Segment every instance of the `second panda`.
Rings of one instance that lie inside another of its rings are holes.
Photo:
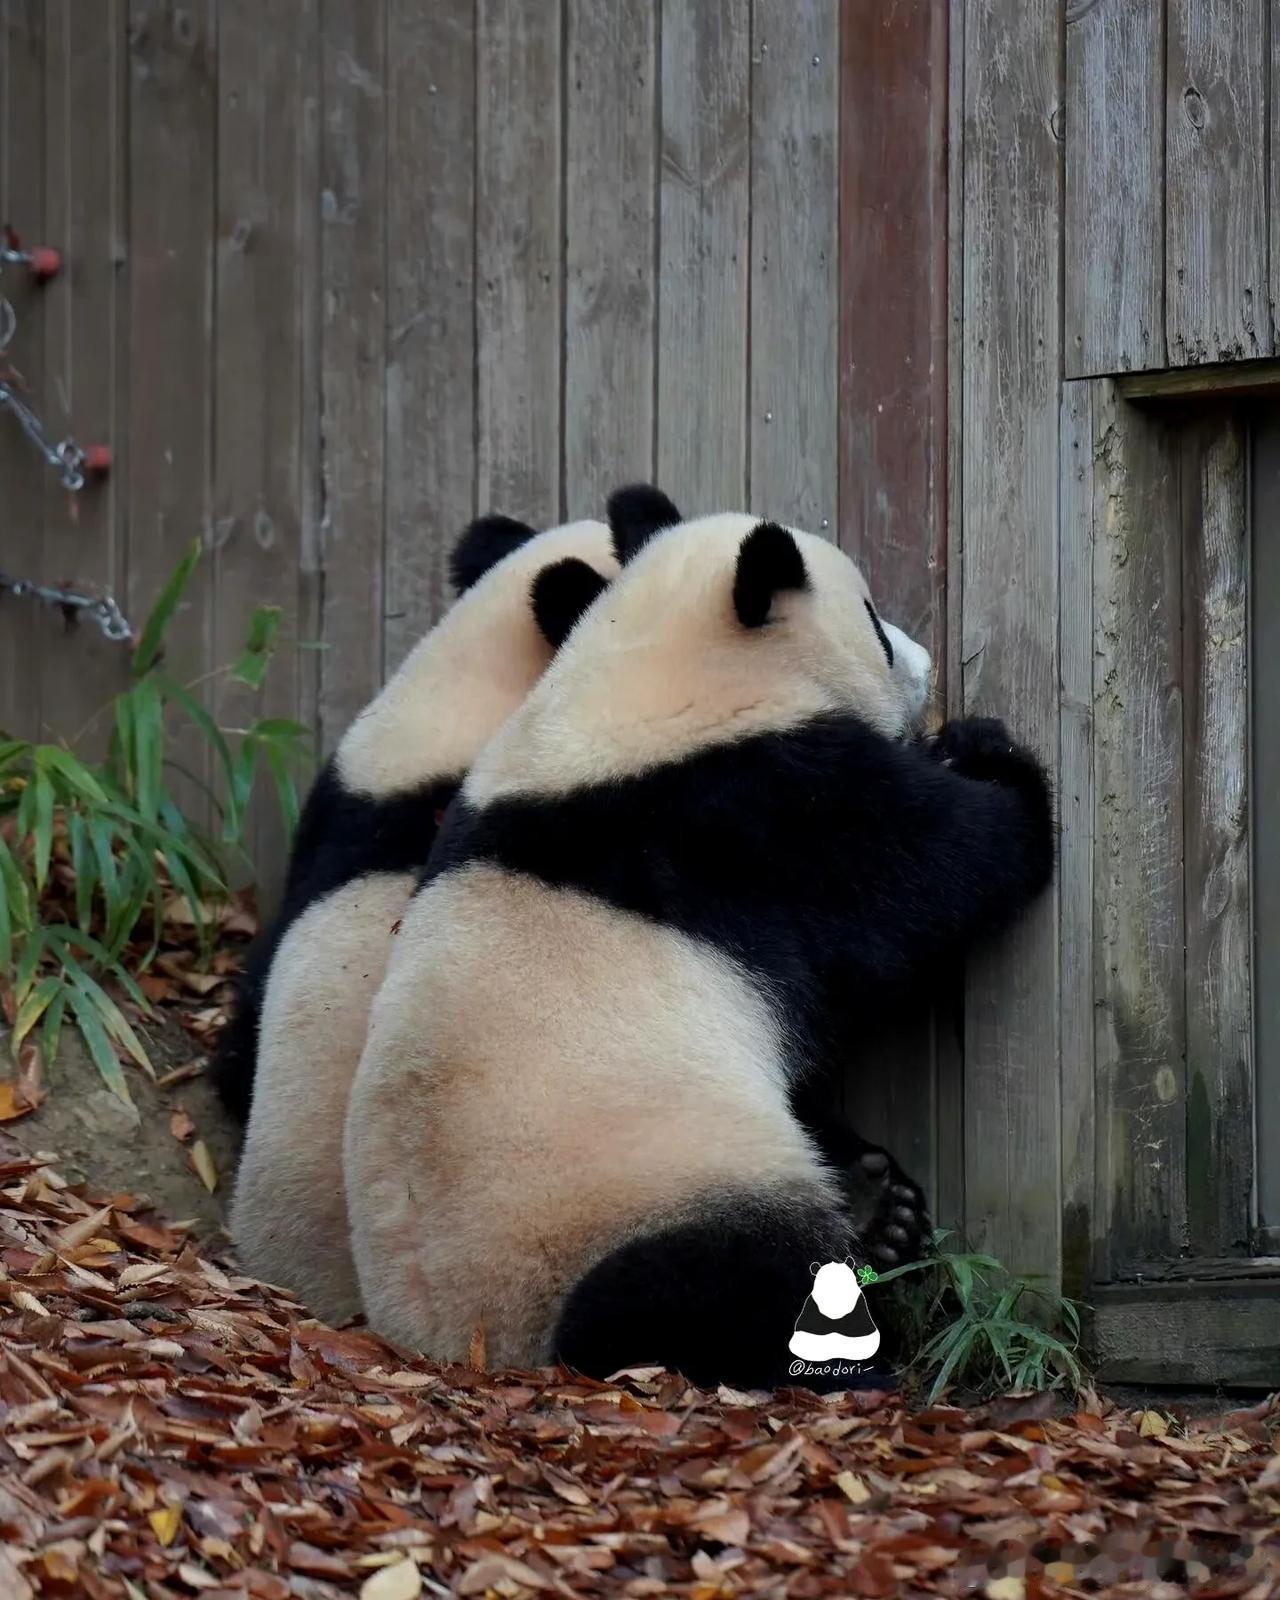
[[[494,1364],[528,1366],[556,1358],[598,1377],[634,1362],[660,1362],[699,1382],[772,1387],[785,1380],[796,1317],[811,1289],[810,1262],[868,1255],[900,1225],[893,1187],[869,1185],[862,1210],[792,1110],[791,1092],[820,1061],[827,1018],[851,1022],[891,984],[1010,921],[1049,880],[1053,862],[1052,810],[1041,767],[993,721],[953,722],[927,748],[913,739],[929,686],[928,654],[881,620],[859,572],[835,546],[802,532],[733,513],[657,532],[582,619],[542,681],[474,765],[397,939],[351,1097],[344,1156],[354,1255],[367,1317],[379,1332],[443,1360],[463,1360],[479,1326]],[[616,526],[637,502],[625,496],[612,507]],[[562,577],[552,567],[538,582],[548,596]]]
[[[396,927],[435,837],[437,821],[478,749],[527,694],[585,605],[617,570],[608,527],[592,520],[541,533],[508,519],[487,518],[471,525],[451,562],[460,598],[347,731],[308,798],[291,860],[282,913],[255,956],[232,1033],[218,1063],[224,1093],[236,1101],[253,1094],[230,1220],[240,1261],[253,1274],[294,1290],[321,1317],[340,1322],[361,1309],[349,1252],[341,1169],[342,1130],[348,1092],[364,1043],[369,1005],[385,967]],[[553,599],[535,607],[530,589],[537,572],[552,562],[562,576]]]

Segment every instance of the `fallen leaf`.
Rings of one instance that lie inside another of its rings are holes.
[[[393,1565],[386,1566],[370,1575],[363,1583],[360,1590],[360,1600],[416,1600],[422,1591],[422,1579],[417,1565],[411,1559],[401,1559]]]
[[[176,1505],[167,1505],[148,1514],[148,1519],[156,1537],[162,1546],[167,1547],[174,1542],[182,1522],[182,1508]]]
[[[856,1505],[863,1504],[870,1500],[871,1494],[865,1483],[851,1472],[846,1470],[838,1474],[835,1479],[836,1484],[850,1501]]]
[[[989,1600],[1024,1600],[1026,1589],[1025,1580],[1020,1576],[1009,1575],[990,1580],[985,1587],[985,1593]]]
[[[178,1106],[172,1112],[170,1116],[170,1130],[173,1137],[181,1142],[186,1142],[195,1133],[195,1124],[185,1108]]]
[[[0,1123],[16,1120],[33,1112],[38,1107],[24,1099],[17,1083],[10,1079],[2,1079],[0,1083]]]
[[[205,1142],[198,1139],[190,1150],[191,1164],[207,1190],[211,1193],[215,1191],[218,1185],[218,1174],[212,1157]]]
[[[62,1252],[72,1251],[94,1237],[110,1222],[113,1208],[107,1205],[77,1222],[66,1227],[55,1239],[56,1248]]]
[[[1141,1437],[1158,1437],[1162,1438],[1168,1433],[1169,1427],[1168,1419],[1159,1412],[1152,1410],[1146,1410],[1142,1413],[1138,1430]]]
[[[483,1323],[477,1323],[470,1340],[468,1350],[468,1364],[473,1370],[484,1371],[487,1367],[487,1354],[485,1329]]]

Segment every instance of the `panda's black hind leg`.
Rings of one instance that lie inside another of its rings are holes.
[[[600,1379],[628,1366],[658,1363],[705,1388],[724,1383],[740,1389],[771,1389],[790,1384],[829,1389],[895,1387],[886,1366],[869,1364],[851,1374],[847,1364],[833,1363],[830,1376],[795,1359],[788,1346],[812,1288],[817,1264],[842,1261],[856,1247],[847,1219],[825,1199],[778,1191],[770,1194],[740,1193],[706,1201],[691,1218],[629,1241],[599,1261],[569,1292],[553,1337],[552,1355],[570,1368]]]

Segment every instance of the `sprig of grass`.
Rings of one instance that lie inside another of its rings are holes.
[[[106,1085],[124,1101],[130,1098],[120,1056],[152,1070],[144,1045],[108,989],[115,988],[143,1014],[151,1009],[133,974],[146,969],[158,950],[168,896],[177,891],[190,907],[202,950],[208,952],[213,931],[206,909],[226,897],[231,864],[249,861],[244,845],[248,813],[265,769],[290,836],[298,816],[297,770],[310,756],[308,731],[296,722],[268,717],[236,731],[221,728],[191,686],[178,682],[164,669],[164,638],[202,554],[198,541],[189,549],[154,604],[134,651],[131,685],[110,704],[112,728],[105,760],[90,760],[71,747],[0,737],[0,973],[8,975],[15,1017],[10,1042],[15,1058],[26,1039],[37,1038],[45,1061],[55,1058],[62,1027],[68,1020],[78,1029]],[[212,750],[217,777],[210,798],[220,821],[214,834],[189,819],[169,786],[175,733],[183,721],[196,729]],[[263,686],[276,645],[282,616],[278,607],[259,607],[250,620],[244,652],[227,674],[253,690]],[[70,903],[57,880],[68,868],[75,888]],[[150,949],[136,949],[147,918],[151,924]]]
[[[927,1400],[934,1402],[949,1384],[961,1384],[982,1394],[1017,1389],[1081,1388],[1085,1377],[1079,1354],[1081,1329],[1079,1304],[1042,1287],[1032,1278],[1012,1276],[998,1259],[984,1253],[943,1251],[941,1247],[952,1235],[947,1229],[933,1233],[933,1252],[925,1258],[877,1273],[877,1287],[897,1279],[914,1278],[914,1292],[901,1296],[907,1320],[914,1325],[914,1337],[907,1335],[907,1344],[917,1352],[911,1364],[913,1374],[921,1383],[932,1379]]]

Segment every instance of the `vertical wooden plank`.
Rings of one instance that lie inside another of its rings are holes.
[[[963,487],[965,211],[964,198],[965,8],[951,5],[948,9],[947,136],[947,424],[945,510],[947,564],[945,590],[946,610],[943,711],[950,717],[963,709],[963,689],[960,663],[963,605]],[[952,982],[953,994],[935,1010],[937,1196],[934,1214],[941,1225],[961,1229],[966,1219],[963,1024],[965,975],[961,971]]]
[[[317,0],[300,0],[267,29],[253,0],[222,0],[219,10],[219,83],[215,348],[217,383],[214,419],[215,662],[235,661],[255,607],[267,603],[283,607],[282,641],[261,692],[219,680],[216,699],[221,721],[241,727],[258,716],[297,718],[299,708],[299,606],[303,327],[298,311],[305,258],[298,245],[303,211],[316,205],[316,191],[302,189],[303,173],[314,179],[314,164],[306,160],[307,121],[302,107],[318,21]],[[286,844],[279,810],[273,801],[261,806],[251,820],[248,841],[268,894],[281,880]]]
[[[948,20],[946,8],[921,0],[887,8],[872,0],[847,0],[841,10],[839,229],[839,540],[863,569],[880,609],[931,650],[941,693],[945,694],[946,612],[946,358],[947,222],[946,143]],[[935,1018],[927,1012],[913,1018],[861,1056],[845,1102],[851,1119],[868,1138],[879,1111],[882,1137],[935,1202],[937,1190],[934,1087]]]
[[[1254,931],[1258,1219],[1271,1252],[1280,1251],[1280,722],[1274,710],[1280,703],[1280,464],[1280,411],[1271,406],[1258,417],[1253,444],[1252,566],[1251,570],[1252,790],[1254,799],[1253,910]]]
[[[210,2],[178,8],[159,0],[130,0],[129,207],[130,271],[129,470],[127,482],[129,541],[128,602],[132,619],[140,622],[193,539],[210,540],[214,176],[217,63],[215,9]],[[186,680],[202,679],[212,666],[213,596],[211,565],[207,558],[196,570],[168,636],[167,664],[174,674]],[[201,779],[208,778],[208,744],[195,733],[178,741],[176,760]],[[205,803],[194,794],[184,797],[202,814]]]
[[[610,491],[621,483],[654,477],[654,367],[656,307],[657,7],[649,0],[567,0],[564,393],[565,514],[570,517],[598,515]]]
[[[323,586],[319,716],[322,747],[328,751],[382,683],[385,486],[384,423],[386,337],[385,256],[386,179],[385,0],[322,0],[320,13],[323,126],[321,139],[322,291],[322,358]]]
[[[1164,7],[1149,0],[1068,0],[1065,13],[1065,204],[1064,223],[1065,363],[1067,377],[1164,366]]]
[[[1093,1275],[1095,1211],[1094,973],[1093,968],[1094,895],[1093,842],[1095,801],[1093,775],[1093,551],[1094,471],[1093,384],[1071,381],[1063,387],[1060,445],[1060,678],[1059,881],[1061,1004],[1059,1056],[1062,1086],[1062,1236],[1064,1293],[1082,1298]]]
[[[69,496],[52,470],[45,473],[45,528],[42,568],[48,578],[78,582],[93,592],[119,592],[124,579],[122,501],[128,466],[117,409],[118,361],[124,350],[120,324],[125,283],[118,270],[123,257],[123,61],[126,33],[122,8],[110,0],[82,16],[68,0],[56,0],[46,8],[46,228],[64,254],[64,270],[44,291],[47,316],[45,367],[37,382],[37,405],[53,438],[74,437],[80,445],[108,442],[119,452],[112,474]],[[41,717],[47,736],[71,738],[129,677],[129,654],[124,644],[107,640],[93,623],[67,627],[57,612],[41,611],[38,643]]]
[[[1265,170],[1265,122],[1269,68],[1267,0],[1169,0],[1166,120],[1167,235],[1166,240],[1166,314],[1169,360],[1173,366],[1228,361],[1272,354],[1273,346],[1268,296],[1267,221],[1268,176]]]
[[[941,668],[945,662],[946,285],[946,116],[947,18],[945,9],[923,0],[886,8],[875,0],[848,0],[842,11],[840,123],[840,541],[860,564],[883,612],[930,649]]]
[[[451,543],[475,512],[475,170],[475,8],[473,0],[444,0],[427,8],[408,0],[390,0],[388,13],[387,238],[388,257],[387,488],[385,667],[391,673],[447,604],[446,556]]]
[[[562,0],[531,6],[513,0],[477,0],[477,113],[476,188],[478,479],[477,502],[481,510],[495,509],[545,526],[558,520],[562,504],[563,153]]]
[[[838,262],[838,81],[839,8],[829,0],[753,0],[752,42],[749,504],[753,512],[834,538],[837,500]]]
[[[1268,218],[1269,303],[1268,322],[1273,351],[1280,348],[1280,0],[1269,0],[1269,31],[1271,54],[1269,66],[1268,141],[1269,170],[1268,175],[1269,195]]]
[[[747,319],[748,307],[750,0],[664,0],[661,25],[661,154],[658,298],[657,480],[688,515],[746,506]]]
[[[1104,1274],[1124,1273],[1134,1261],[1177,1256],[1185,1240],[1185,1070],[1181,582],[1179,537],[1179,474],[1176,430],[1154,413],[1139,411],[1118,399],[1110,383],[1094,391],[1094,669],[1096,1077],[1100,1214],[1096,1220]]]
[[[1245,429],[1239,414],[1222,407],[1186,429],[1183,439],[1183,554],[1186,991],[1187,1113],[1187,1206],[1191,1254],[1219,1256],[1248,1254],[1252,1218],[1254,1092],[1252,1063],[1251,938],[1248,771],[1249,715],[1247,674],[1248,532]]]
[[[35,0],[3,0],[0,73],[0,221],[9,221],[29,243],[45,243],[45,8]],[[10,577],[48,579],[43,557],[45,475],[49,470],[28,442],[14,417],[0,412],[0,473],[3,477],[4,533],[0,570]],[[48,619],[39,617],[36,602],[0,593],[0,728],[15,735],[39,737],[41,722],[38,641],[48,637]],[[44,371],[44,290],[16,269],[4,269],[0,289],[11,302],[19,324],[5,358],[34,388]]]
[[[1058,756],[1057,535],[1060,335],[1060,162],[1056,128],[1060,107],[1058,6],[1051,0],[1029,0],[1015,8],[998,0],[972,0],[965,8],[964,172],[963,627],[961,662],[965,710],[998,713],[1054,769]],[[966,989],[965,1036],[966,1197],[968,1232],[1013,1267],[1057,1275],[1060,1261],[1060,1113],[1058,1072],[1057,888],[1045,895],[1012,936],[972,961]]]

